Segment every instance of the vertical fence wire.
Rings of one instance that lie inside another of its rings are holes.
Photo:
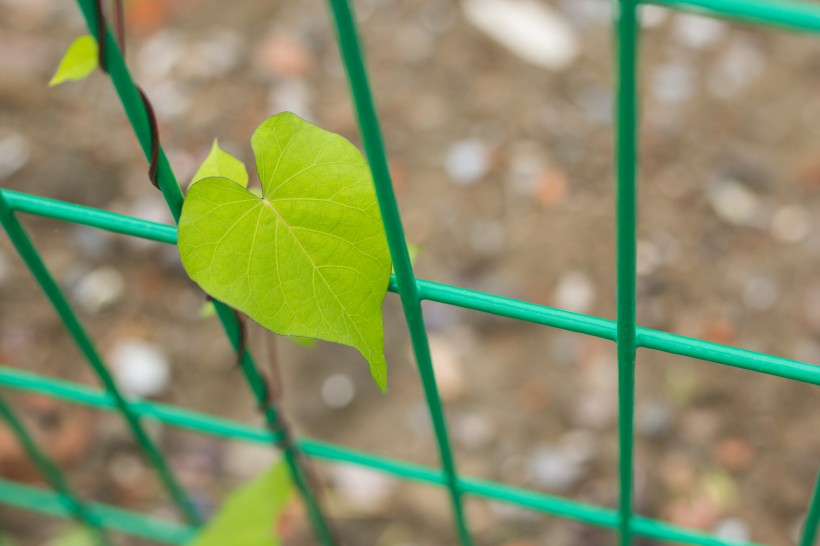
[[[638,112],[636,83],[637,77],[638,49],[637,0],[619,0],[616,23],[618,84],[616,137],[617,188],[616,197],[617,237],[617,331],[618,393],[619,408],[618,421],[619,445],[619,529],[621,546],[631,545],[633,505],[633,436],[636,336],[636,273],[637,181],[637,142]]]
[[[99,546],[111,546],[110,542],[104,533],[98,520],[90,514],[85,504],[72,488],[59,468],[51,458],[42,450],[0,392],[0,415],[18,439],[27,455],[35,464],[53,489],[60,494],[61,501],[69,513],[80,523],[94,529]]]
[[[471,546],[472,542],[463,508],[462,495],[441,401],[433,369],[428,337],[424,324],[419,294],[409,255],[387,161],[383,141],[367,76],[363,54],[358,35],[352,7],[349,0],[329,0],[341,52],[345,66],[355,105],[362,138],[373,176],[377,196],[395,272],[397,285],[426,399],[432,422],[452,507],[458,537],[462,546]]]
[[[812,497],[806,514],[800,541],[800,546],[814,546],[817,539],[820,526],[820,472],[819,470]]]
[[[114,399],[129,428],[148,459],[157,470],[164,485],[185,517],[192,523],[199,524],[202,520],[192,502],[174,475],[165,458],[144,429],[138,416],[133,412],[98,352],[92,340],[83,327],[66,297],[49,272],[45,264],[23,228],[0,193],[0,221],[15,248],[49,300],[76,344],[83,354],[97,376]]]
[[[154,144],[158,147],[157,182],[175,221],[179,219],[184,199],[182,192],[161,145],[152,141],[149,116],[139,90],[132,78],[119,48],[110,31],[105,27],[103,35],[99,37],[98,16],[94,0],[77,0],[89,30],[97,40],[105,40],[105,60],[109,75],[146,158],[150,161]],[[323,546],[333,546],[332,533],[317,498],[299,464],[299,458],[303,456],[292,442],[281,446],[289,471],[305,504],[315,533]],[[251,390],[263,411],[266,422],[270,427],[276,427],[280,421],[276,410],[269,404],[266,383],[248,350],[240,355],[240,366]],[[215,305],[218,316],[234,349],[240,350],[240,325],[229,307],[217,301]]]

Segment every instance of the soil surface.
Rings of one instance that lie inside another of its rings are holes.
[[[552,0],[538,4],[565,28],[578,50],[560,67],[535,66],[471,24],[462,4],[449,0],[364,0],[356,2],[375,96],[408,240],[422,248],[414,268],[422,278],[615,319],[615,258],[612,15],[605,0]],[[820,42],[810,36],[653,10],[645,13],[640,70],[643,115],[641,119],[638,320],[642,326],[820,364]],[[724,536],[776,545],[795,544],[817,474],[820,449],[820,393],[811,385],[642,349],[637,356],[635,503],[638,513]],[[617,368],[614,343],[428,302],[424,311],[459,472],[608,507],[617,506]],[[136,0],[128,3],[128,65],[157,108],[162,142],[178,178],[185,186],[214,140],[252,166],[249,136],[265,117],[287,109],[361,144],[326,5],[318,0],[292,2]],[[124,389],[168,403],[249,423],[261,422],[216,319],[201,316],[204,295],[185,275],[174,247],[21,214],[30,235]],[[85,29],[73,2],[2,0],[0,15],[0,186],[170,224],[164,201],[146,178],[146,164],[109,81],[98,71],[82,82],[46,86],[66,46]],[[284,369],[286,410],[301,435],[428,465],[440,464],[398,297],[389,293],[384,307],[390,391],[382,396],[355,350],[323,342],[309,349],[280,338],[276,348]],[[120,417],[3,389],[4,394],[85,497],[162,517],[179,517]],[[345,466],[316,463],[342,544],[361,546],[434,546],[456,544],[446,492]],[[92,385],[99,383],[6,237],[0,237],[0,364]],[[277,455],[272,448],[225,441],[145,421],[146,426],[204,512],[209,513],[233,487],[264,469]],[[615,545],[616,533],[468,497],[465,508],[478,546]],[[53,545],[69,523],[3,506],[0,511],[1,534],[21,545]],[[6,428],[0,428],[0,476],[43,485]],[[296,503],[284,532],[286,545],[315,543]],[[265,363],[266,334],[252,327],[251,344]],[[116,537],[119,544],[148,544],[128,537]]]

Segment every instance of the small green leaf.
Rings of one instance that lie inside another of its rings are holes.
[[[382,305],[391,272],[390,258],[368,165],[356,148],[342,137],[315,126],[290,113],[282,113],[263,122],[251,138],[264,195],[261,200],[239,184],[224,177],[206,178],[192,185],[185,200],[179,225],[179,249],[183,265],[190,277],[215,298],[237,308],[268,329],[283,335],[317,338],[349,345],[359,350],[370,364],[371,373],[379,387],[386,390]]]
[[[277,546],[281,543],[276,535],[276,527],[283,509],[287,503],[292,489],[292,483],[283,458],[263,475],[235,490],[224,502],[215,516],[188,546]]]
[[[75,525],[48,541],[47,546],[98,546],[100,543],[97,533],[89,527],[80,525]]]
[[[54,86],[69,80],[80,80],[84,78],[94,71],[98,65],[98,50],[97,43],[93,36],[89,35],[85,35],[78,38],[71,44],[63,57],[55,74],[49,83],[49,86]]]
[[[207,300],[209,301],[204,302],[199,311],[199,318],[205,319],[210,318],[216,315],[216,309],[213,301]]]
[[[193,177],[190,184],[194,184],[197,181],[211,177],[223,177],[233,181],[244,187],[248,186],[248,174],[245,165],[238,159],[218,146],[218,142],[215,138],[210,152]]]

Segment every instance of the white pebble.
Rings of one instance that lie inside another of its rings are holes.
[[[696,79],[692,69],[687,65],[675,62],[669,62],[658,66],[652,74],[651,81],[651,93],[661,102],[669,104],[675,104],[680,103],[688,99],[693,94],[693,83]]]
[[[489,167],[489,154],[485,145],[477,140],[463,140],[455,143],[451,146],[447,153],[444,166],[447,174],[454,182],[464,185],[472,184],[483,178]]]
[[[790,243],[797,243],[805,239],[811,231],[811,219],[808,213],[802,208],[794,205],[781,208],[772,216],[771,229],[772,235],[777,239],[783,242]]]
[[[356,391],[355,384],[348,375],[341,373],[336,373],[326,378],[323,382],[321,389],[321,397],[324,403],[329,407],[335,409],[339,409],[347,406],[351,403],[355,396]]]
[[[748,280],[744,286],[743,295],[743,301],[747,308],[762,311],[771,309],[777,301],[779,294],[779,290],[777,285],[774,281],[767,277],[755,276]]]
[[[0,138],[0,178],[4,178],[10,176],[15,173],[26,165],[30,157],[31,150],[29,142],[23,135],[15,133],[11,133]]]
[[[748,542],[751,538],[751,533],[748,525],[743,521],[738,518],[728,518],[719,522],[715,529],[715,535],[724,540],[731,542],[736,542],[743,543]]]
[[[291,79],[276,83],[271,89],[268,96],[268,110],[274,113],[285,112],[285,111],[293,113],[309,121],[314,119],[314,115],[310,105],[313,100],[313,94],[309,87],[301,80]]]
[[[665,22],[670,14],[669,10],[660,6],[648,5],[640,5],[639,8],[640,22],[643,28],[654,28],[659,26]]]
[[[127,395],[138,397],[156,396],[164,392],[169,384],[170,376],[170,368],[168,358],[159,346],[136,340],[126,340],[118,343],[111,352],[111,364],[118,384]]]
[[[468,450],[479,449],[488,445],[495,439],[495,432],[487,420],[479,415],[473,414],[468,414],[459,416],[452,420],[452,426],[454,439],[462,446]]]
[[[707,87],[714,96],[725,100],[731,98],[761,76],[765,68],[762,56],[756,46],[747,40],[733,42],[727,47],[710,72],[707,81]]]
[[[464,0],[462,4],[466,18],[473,25],[513,53],[526,61],[549,70],[558,70],[568,67],[578,57],[581,48],[579,40],[574,30],[562,16],[547,5],[533,0]]]
[[[723,221],[734,225],[753,226],[760,223],[762,212],[762,208],[759,197],[738,182],[727,180],[714,185],[707,190],[707,199],[713,210]]]
[[[676,38],[680,44],[693,49],[703,49],[717,44],[726,33],[726,24],[719,20],[712,17],[690,14],[678,13],[675,18],[674,33]]]
[[[583,474],[583,465],[575,458],[560,450],[550,446],[538,448],[531,456],[530,461],[534,481],[538,486],[555,491],[564,491],[570,488],[580,480]]]
[[[579,271],[571,271],[563,276],[559,281],[554,293],[555,305],[560,309],[580,313],[588,312],[595,298],[595,288],[591,280],[587,274]]]
[[[657,246],[651,241],[642,240],[637,242],[637,274],[643,276],[650,275],[655,272],[662,262],[662,256]]]
[[[441,398],[445,401],[452,401],[462,396],[466,388],[466,381],[463,370],[462,358],[457,348],[448,338],[439,335],[433,334],[429,336],[429,342],[435,376]]]
[[[386,508],[386,502],[395,488],[395,482],[382,473],[365,468],[351,465],[333,465],[330,471],[332,480],[339,494],[345,502],[353,508],[367,513],[378,513]]]
[[[122,276],[116,269],[109,267],[103,267],[92,271],[81,278],[73,292],[76,299],[87,311],[94,313],[98,312],[119,300],[125,290],[125,283]]]

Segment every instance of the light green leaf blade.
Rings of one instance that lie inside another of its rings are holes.
[[[342,137],[323,130],[288,112],[266,119],[251,138],[263,189],[262,200],[227,178],[207,178],[192,185],[184,204],[179,227],[179,248],[183,265],[191,278],[215,298],[241,310],[263,326],[279,334],[320,339],[356,347],[369,362],[371,373],[381,389],[386,389],[382,309],[391,269],[389,252],[367,163],[355,147]]]
[[[226,499],[215,516],[188,546],[277,546],[281,543],[276,535],[276,528],[280,515],[288,500],[292,490],[292,484],[286,465],[282,459],[260,477],[238,488]]]
[[[54,86],[66,81],[83,79],[96,69],[98,65],[98,48],[97,43],[93,36],[89,35],[84,35],[74,40],[64,55],[55,74],[49,82],[49,86]]]
[[[212,148],[208,155],[192,178],[191,185],[200,180],[211,177],[223,177],[233,181],[247,188],[249,178],[245,165],[238,159],[229,153],[220,148],[216,139],[213,142]]]
[[[86,526],[80,525],[75,525],[59,534],[55,537],[48,541],[47,546],[98,546],[100,543],[98,535],[94,530]]]
[[[316,340],[313,338],[304,337],[296,336],[288,336],[288,339],[294,343],[302,347],[311,348],[315,346]]]

